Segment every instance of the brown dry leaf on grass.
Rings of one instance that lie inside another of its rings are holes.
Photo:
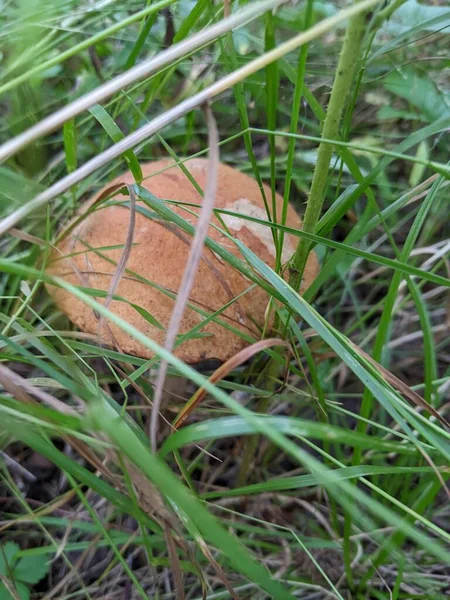
[[[261,340],[242,350],[221,365],[210,377],[208,381],[214,384],[223,379],[231,372],[238,367],[263,350],[278,346],[283,346],[289,348],[289,343],[284,340],[276,338],[268,338],[270,339]],[[180,411],[172,425],[176,429],[181,426],[204,398],[207,392],[203,386],[196,392]]]
[[[398,391],[414,405],[419,407],[427,411],[431,414],[443,425],[450,430],[450,422],[443,416],[422,397],[403,381],[397,377],[387,369],[381,365],[354,343],[352,341],[348,340],[355,350],[359,353],[377,369],[384,378],[392,387]]]

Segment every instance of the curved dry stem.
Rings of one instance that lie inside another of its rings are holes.
[[[181,281],[179,291],[167,332],[164,348],[171,352],[176,339],[197,272],[214,207],[217,188],[217,178],[219,163],[219,136],[216,123],[210,107],[206,105],[206,117],[208,129],[209,161],[209,166],[203,202],[196,229],[185,270]],[[150,435],[152,451],[156,453],[158,428],[158,418],[161,405],[163,391],[168,365],[167,361],[162,359],[156,381],[150,425]]]
[[[115,273],[112,279],[103,305],[108,308],[118,287],[126,268],[127,263],[131,252],[135,226],[136,212],[136,196],[134,188],[132,185],[126,185],[130,198],[130,218],[126,241]],[[99,319],[98,328],[98,336],[100,336],[104,320],[104,316],[102,314]]]

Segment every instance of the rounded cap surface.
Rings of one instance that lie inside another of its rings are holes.
[[[248,344],[250,338],[258,339],[265,320],[268,296],[264,290],[256,286],[209,249],[205,247],[179,333],[183,335],[196,326],[196,333],[175,347],[174,354],[191,365],[212,358],[225,361]],[[124,300],[113,300],[108,307],[162,346],[187,258],[192,238],[172,223],[148,217],[137,210],[132,246],[126,268],[115,294]],[[48,272],[73,284],[108,291],[122,253],[129,227],[130,212],[127,206],[101,204],[77,224],[59,243],[51,258]],[[171,208],[186,220],[195,224],[199,208],[185,204],[201,205],[202,198],[182,170],[171,161],[165,160],[141,164],[144,177],[142,185],[161,200],[179,201],[185,205],[170,204]],[[222,163],[219,168],[215,207],[267,221],[265,208],[258,184],[254,179]],[[272,268],[275,263],[275,250],[270,227],[222,213],[222,218],[231,234],[240,240]],[[64,289],[49,285],[48,289],[59,307],[80,330],[98,334],[99,318],[93,310]],[[104,321],[99,339],[125,352],[147,358],[153,357],[151,352],[110,321]],[[205,188],[208,165],[208,159],[191,159],[184,164],[201,188]],[[316,277],[320,267],[313,251],[309,257],[302,285],[303,292]],[[134,183],[133,176],[128,172],[112,181],[81,208],[83,215],[108,188],[121,183]],[[207,235],[241,259],[239,251],[230,240],[211,226]],[[284,235],[283,263],[290,258],[296,246],[298,237]],[[287,227],[301,228],[301,219],[290,205],[287,214]],[[218,317],[223,324],[211,321],[202,326],[206,316],[219,310],[230,304]],[[276,198],[278,219],[282,211],[283,199],[277,194]],[[211,222],[223,229],[222,225],[215,216]],[[269,204],[272,192],[264,185]],[[141,200],[135,204],[152,212]],[[247,339],[228,329],[227,325],[242,333]],[[128,200],[123,196],[115,196],[114,201]]]

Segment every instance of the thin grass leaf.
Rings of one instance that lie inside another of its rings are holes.
[[[147,15],[143,19],[143,23],[140,29],[138,37],[129,55],[125,64],[125,69],[128,70],[134,66],[139,55],[140,54],[150,32],[157,18],[157,12]]]
[[[275,130],[277,125],[277,117],[279,78],[279,72],[277,62],[274,62],[266,67],[266,100],[267,128],[270,130]],[[281,215],[277,215],[276,196],[276,152],[275,139],[272,135],[269,139],[270,165],[271,211],[267,215],[271,215],[274,222],[279,222]],[[274,18],[272,14],[268,13],[265,18],[265,52],[272,50],[276,45]],[[279,245],[277,231],[272,229],[275,245],[277,249],[279,258],[282,249]]]
[[[297,74],[295,82],[294,97],[292,106],[289,132],[295,134],[297,131],[301,105],[302,95],[304,92],[304,79],[309,46],[305,43],[300,50],[297,68]],[[283,212],[281,218],[281,224],[285,225],[287,217],[287,210],[290,196],[291,184],[295,155],[295,140],[293,137],[289,139],[286,168],[286,175],[283,199]],[[305,15],[304,29],[306,30],[311,26],[313,19],[313,0],[308,0]],[[279,270],[284,240],[284,234],[282,230],[279,237],[277,270]],[[269,138],[274,141],[273,137]]]
[[[66,162],[67,172],[70,173],[76,170],[77,166],[77,149],[75,133],[75,123],[74,119],[70,119],[64,124],[63,133],[64,146]]]
[[[104,108],[97,104],[89,109],[89,111],[100,124],[115,144],[124,139],[124,135],[110,115],[108,114]],[[136,183],[140,184],[143,176],[139,162],[134,152],[130,149],[125,151],[122,156],[134,177]]]
[[[201,495],[206,500],[211,500],[230,497],[243,496],[302,489],[317,486],[317,481],[314,475],[303,475],[294,477],[282,477],[276,478],[263,482],[232,489],[208,492]],[[373,475],[392,474],[404,475],[424,473],[428,474],[432,473],[431,467],[411,467],[367,465],[349,466],[334,469],[332,474],[345,480],[357,479]]]
[[[259,415],[257,419],[262,419],[265,425],[290,436],[301,438],[305,437],[344,444],[366,449],[413,454],[418,451],[412,446],[402,443],[386,441],[369,435],[360,435],[354,432],[325,423],[316,423],[311,421],[289,417],[283,417]],[[160,454],[163,458],[170,452],[177,450],[186,445],[212,439],[219,439],[244,435],[253,435],[256,431],[255,427],[244,418],[240,417],[225,417],[216,419],[204,421],[199,424],[186,426],[170,435],[166,440],[161,449]]]
[[[426,303],[423,299],[421,294],[414,280],[408,277],[407,280],[408,288],[414,301],[419,318],[424,340],[423,346],[425,377],[425,387],[424,394],[426,402],[435,408],[436,404],[434,397],[434,390],[433,381],[437,379],[437,360],[430,318]]]
[[[173,43],[176,43],[184,39],[200,20],[202,15],[205,11],[208,6],[208,0],[200,0],[195,3],[192,10],[189,14],[183,21],[178,31],[174,36]]]

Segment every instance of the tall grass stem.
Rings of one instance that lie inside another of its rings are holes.
[[[328,139],[334,139],[338,137],[340,125],[346,102],[353,84],[365,30],[366,20],[366,12],[361,11],[352,16],[349,21],[339,59],[321,136]],[[313,233],[320,217],[325,197],[331,160],[333,153],[333,146],[322,143],[319,146],[317,159],[303,223],[303,230],[309,233]],[[294,289],[299,289],[311,245],[305,240],[300,240],[292,260],[290,282]]]

